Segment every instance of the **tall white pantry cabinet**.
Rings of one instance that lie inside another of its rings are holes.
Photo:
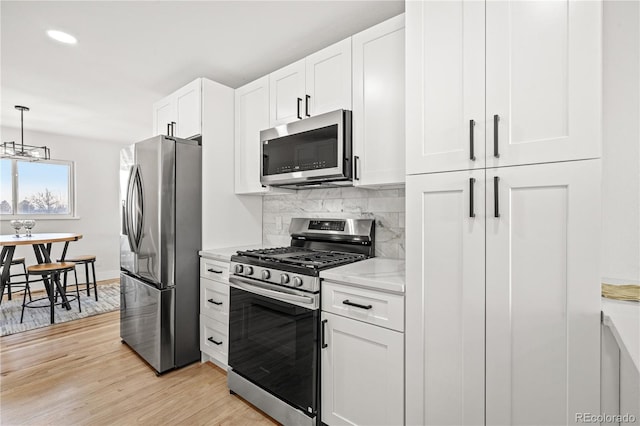
[[[406,364],[405,369],[406,423],[410,425],[471,425],[576,424],[576,413],[600,414],[600,285],[599,260],[601,120],[601,1],[406,1],[407,106],[406,263]]]

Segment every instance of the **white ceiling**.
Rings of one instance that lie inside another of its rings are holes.
[[[310,1],[0,1],[0,43],[1,125],[11,127],[20,127],[20,115],[13,105],[26,105],[32,110],[25,112],[24,129],[124,143],[134,142],[149,137],[152,125],[152,103],[198,77],[206,77],[234,88],[242,85],[368,27],[404,11],[404,0]],[[64,45],[47,37],[46,32],[51,28],[73,34],[79,40],[76,46]]]

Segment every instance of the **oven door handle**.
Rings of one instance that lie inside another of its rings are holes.
[[[316,300],[312,297],[298,295],[283,291],[266,288],[258,282],[250,278],[231,276],[229,280],[232,286],[249,292],[286,302],[291,302],[308,305],[316,305]]]

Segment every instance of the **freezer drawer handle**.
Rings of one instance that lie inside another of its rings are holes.
[[[224,342],[220,341],[217,341],[212,338],[214,337],[209,337],[207,340],[217,345],[220,345]]]
[[[221,305],[224,303],[222,302],[218,302],[213,299],[208,299],[208,302],[216,305]]]
[[[216,270],[212,268],[208,268],[210,269],[207,269],[207,271],[213,273],[220,274],[224,271],[219,270]]]
[[[352,302],[351,302],[347,299],[342,302],[343,304],[351,306],[356,307],[367,310],[371,309],[374,306],[370,305],[364,305]]]

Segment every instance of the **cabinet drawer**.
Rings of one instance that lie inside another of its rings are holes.
[[[229,307],[229,286],[220,282],[211,280],[206,278],[201,278],[200,283],[200,313],[221,322],[226,324],[228,323]]]
[[[223,262],[209,259],[201,258],[200,261],[200,276],[204,278],[214,279],[215,280],[226,283],[228,282],[229,272],[229,262]]]
[[[404,331],[404,296],[337,284],[332,282],[322,281],[322,310],[328,312],[347,317],[399,331]]]
[[[225,364],[227,363],[228,347],[228,326],[225,324],[201,314],[200,317],[200,350],[210,356]]]

